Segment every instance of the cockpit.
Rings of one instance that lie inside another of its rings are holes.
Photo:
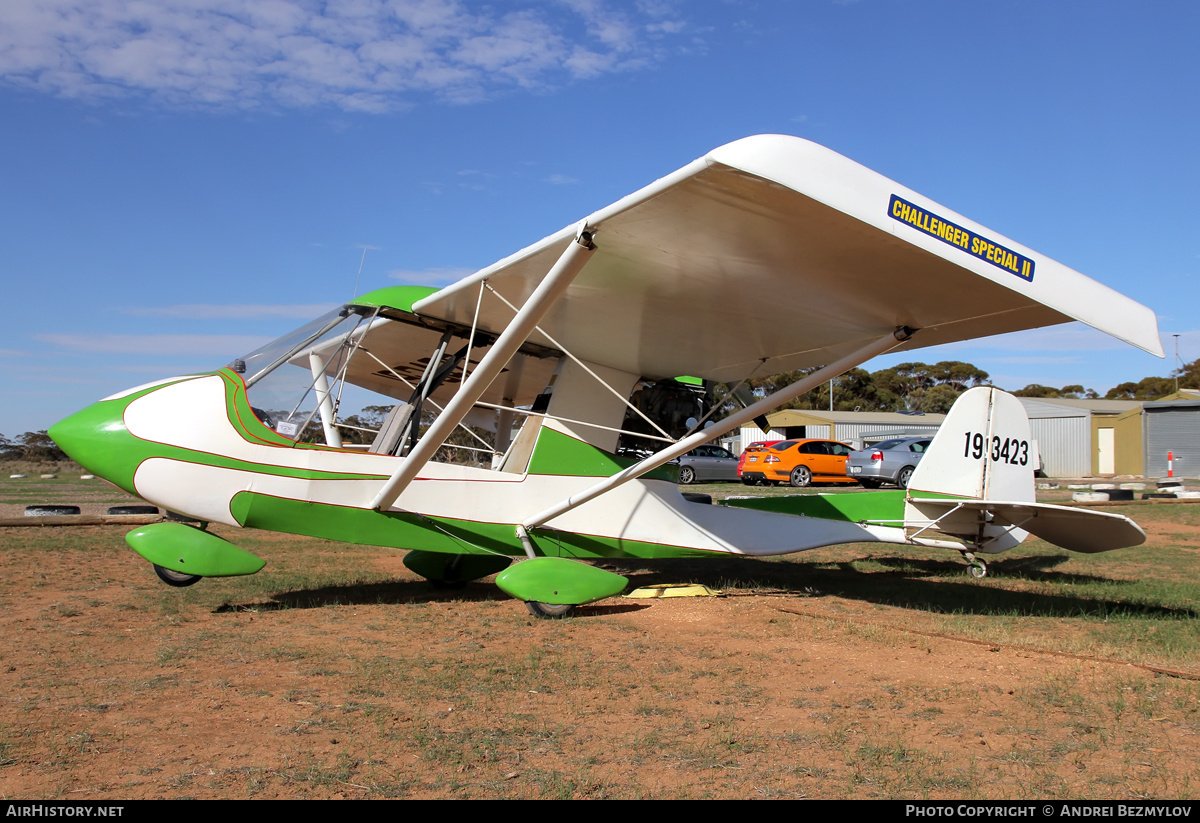
[[[490,333],[419,316],[396,306],[395,295],[385,304],[366,297],[331,312],[227,365],[245,382],[248,401],[259,422],[291,441],[366,453],[406,456],[495,341]],[[522,458],[507,459],[528,418],[543,416],[569,356],[553,348],[526,341],[436,454],[435,461],[523,471]],[[566,413],[587,431],[607,429],[613,437],[604,450],[638,457],[653,450],[655,442],[680,436],[708,410],[706,387],[684,383],[643,381],[621,391],[625,399],[615,419],[592,421],[582,409]]]
[[[321,317],[229,364],[228,368],[242,377],[254,415],[277,434],[295,441],[377,454],[406,455],[493,342],[492,335],[429,321],[387,306],[349,305]],[[438,454],[438,461],[494,466],[503,458],[522,419],[545,410],[547,391],[562,353],[527,343],[507,366]]]

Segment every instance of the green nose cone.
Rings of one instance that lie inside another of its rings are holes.
[[[129,434],[124,424],[123,415],[126,403],[119,401],[101,401],[85,408],[50,427],[48,434],[69,457],[92,472],[134,494],[133,473],[143,456],[138,446],[139,442]]]

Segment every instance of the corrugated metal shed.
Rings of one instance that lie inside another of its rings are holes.
[[[742,429],[742,448],[757,440],[784,439],[805,437],[834,439],[858,446],[897,436],[934,434],[946,417],[938,414],[909,414],[890,412],[865,412],[810,410],[781,410],[767,415],[772,430],[769,436],[753,425]]]
[[[1148,402],[1142,405],[1145,411],[1145,427],[1146,477],[1167,477],[1167,453],[1172,452],[1174,456],[1174,477],[1200,477],[1200,401],[1192,400]]]
[[[1141,402],[1125,400],[1039,398],[1020,398],[1030,419],[1031,435],[1038,442],[1043,468],[1047,475],[1061,477],[1082,477],[1106,474],[1139,474],[1143,463],[1138,442],[1140,435],[1140,414]],[[1103,446],[1100,441],[1104,434],[1103,430],[1110,430]]]
[[[1030,420],[1031,434],[1038,446],[1044,471],[1054,477],[1087,477],[1099,474],[1101,429],[1115,429],[1115,436],[1105,440],[1117,449],[1112,461],[1117,474],[1140,474],[1144,456],[1147,476],[1163,476],[1166,472],[1166,452],[1161,437],[1180,444],[1174,451],[1190,464],[1190,472],[1200,476],[1200,401],[1147,404],[1138,401],[1083,399],[1020,398]],[[772,431],[767,435],[753,425],[741,429],[741,441],[726,446],[739,453],[749,442],[800,437],[830,438],[861,446],[894,436],[935,434],[946,416],[940,414],[914,415],[886,412],[849,412],[817,410],[781,410],[768,415]],[[1142,405],[1164,407],[1175,405],[1189,409],[1176,419],[1161,418],[1152,443],[1147,428],[1145,446],[1140,445]],[[1193,441],[1196,449],[1193,457],[1191,450]],[[1156,448],[1162,455],[1150,454]]]
[[[1051,477],[1079,477],[1092,475],[1090,439],[1090,426],[1091,410],[1060,401],[1035,398],[1019,398],[1030,420],[1031,438],[1037,442],[1043,471]]]

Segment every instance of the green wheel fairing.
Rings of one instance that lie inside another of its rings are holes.
[[[399,512],[385,512],[284,498],[248,491],[234,495],[229,509],[237,522],[245,527],[318,537],[350,543],[456,554],[499,554],[519,557],[525,552],[515,533],[515,524],[488,523]],[[538,551],[547,556],[584,558],[625,557],[658,558],[701,557],[720,553],[669,545],[585,535],[550,529],[534,529],[530,534]]]
[[[407,569],[436,584],[460,585],[501,572],[511,564],[512,560],[508,555],[500,556],[484,554],[451,554],[439,552],[431,552],[415,549],[409,551],[404,557],[403,562]]]
[[[126,535],[126,542],[141,556],[152,563],[173,571],[205,577],[224,577],[256,574],[266,564],[263,560],[213,534],[182,523],[163,522],[140,527]]]
[[[554,605],[580,605],[611,597],[622,592],[629,582],[625,577],[585,564],[561,558],[539,557],[518,562],[496,576],[496,584],[502,591],[520,600],[533,601]]]

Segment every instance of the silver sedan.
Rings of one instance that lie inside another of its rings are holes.
[[[861,450],[851,452],[846,461],[846,472],[848,476],[858,480],[865,488],[876,488],[885,483],[893,484],[903,489],[907,487],[912,474],[932,440],[932,437],[902,437],[884,441],[874,446]]]
[[[716,446],[699,446],[678,459],[679,469],[679,482],[686,485],[702,481],[735,481],[739,479],[737,471],[738,459],[726,449]]]

